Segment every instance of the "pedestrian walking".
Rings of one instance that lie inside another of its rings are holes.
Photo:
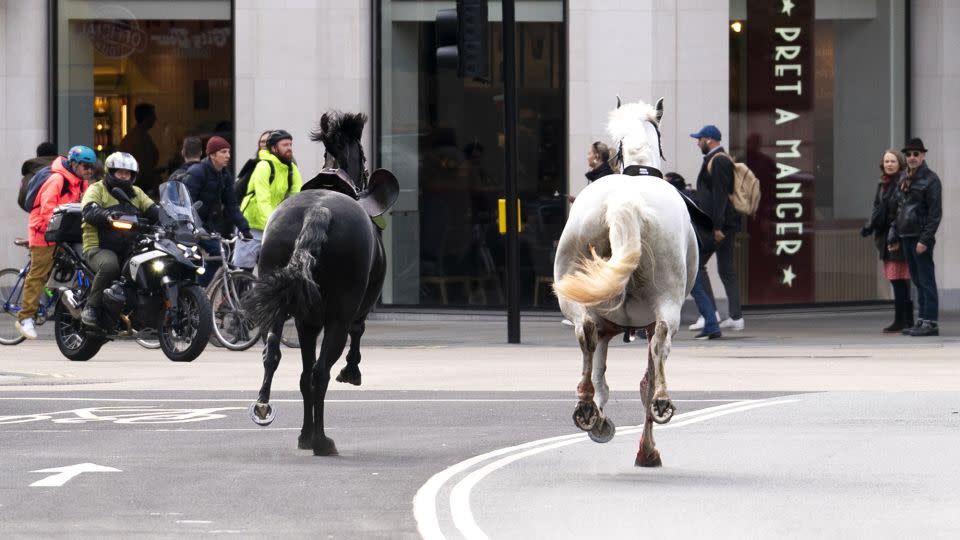
[[[235,227],[244,239],[252,239],[249,225],[240,210],[236,197],[233,178],[228,167],[231,156],[231,147],[226,140],[218,136],[213,136],[208,141],[205,149],[206,157],[190,166],[184,178],[184,183],[188,190],[192,201],[198,201],[202,203],[197,211],[205,231],[216,231],[225,230],[225,221],[231,230]],[[208,254],[216,256],[222,255],[220,241],[213,239],[203,239],[198,242]],[[214,261],[209,263],[205,273],[199,277],[198,282],[201,286],[206,287],[219,267],[220,261]]]
[[[702,285],[715,307],[716,303],[711,283],[705,267],[710,258],[716,253],[718,270],[728,298],[728,317],[720,322],[720,327],[740,332],[745,326],[740,303],[740,294],[735,265],[735,239],[742,226],[742,219],[731,203],[729,197],[733,190],[733,162],[720,143],[722,135],[715,125],[705,125],[702,129],[689,135],[697,141],[697,145],[704,156],[697,179],[696,198],[699,205],[712,219],[714,229],[712,234],[701,237],[700,258]],[[704,328],[705,321],[703,316],[688,328],[699,331]]]
[[[902,331],[905,335],[920,337],[939,335],[938,320],[939,306],[933,254],[935,238],[942,216],[942,184],[937,174],[931,170],[925,161],[927,150],[920,138],[911,138],[902,149],[908,167],[900,177],[897,192],[897,215],[888,234],[889,250],[901,249],[908,265],[911,278],[917,289],[918,312],[915,325]]]
[[[882,329],[883,333],[898,333],[913,326],[913,305],[910,298],[910,272],[902,249],[891,250],[888,246],[887,238],[891,224],[897,215],[897,182],[902,171],[906,170],[906,161],[902,154],[894,149],[888,149],[883,153],[880,165],[881,175],[876,191],[870,220],[861,230],[861,236],[867,237],[872,235],[883,267],[885,277],[889,280],[893,289],[895,314],[893,323]]]
[[[237,243],[233,261],[236,266],[251,269],[255,267],[258,259],[263,233],[267,220],[277,206],[287,197],[300,191],[302,179],[299,169],[294,161],[293,146],[293,136],[288,132],[281,129],[272,131],[266,140],[266,148],[259,150],[258,155],[259,161],[251,174],[245,194],[240,205],[240,209],[249,226],[252,238]]]
[[[204,148],[201,137],[189,136],[184,139],[181,148],[181,155],[184,160],[182,164],[169,175],[168,180],[173,180],[182,182],[185,180],[187,172],[193,164],[199,163],[203,155]]]
[[[38,310],[41,293],[53,267],[56,244],[46,241],[45,236],[47,226],[55,208],[60,205],[80,201],[90,178],[94,172],[97,159],[93,150],[85,146],[75,146],[69,150],[67,157],[54,159],[51,165],[51,173],[38,192],[28,220],[29,245],[31,262],[29,271],[24,283],[22,308],[15,325],[20,334],[30,340],[38,337],[33,320]]]

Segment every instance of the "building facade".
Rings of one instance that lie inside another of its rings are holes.
[[[869,214],[883,150],[900,147],[909,135],[922,137],[930,151],[926,160],[944,181],[944,215],[935,252],[943,309],[960,309],[960,279],[951,272],[960,262],[953,238],[960,226],[953,213],[960,195],[952,179],[960,175],[960,156],[948,150],[960,139],[960,65],[948,55],[960,41],[960,6],[944,0],[762,0],[520,0],[516,3],[520,221],[519,289],[523,308],[555,308],[550,288],[553,250],[563,225],[569,199],[586,185],[586,155],[592,141],[606,141],[605,119],[620,95],[625,101],[666,99],[661,140],[667,167],[694,184],[702,157],[689,135],[706,123],[719,126],[726,149],[760,176],[764,193],[758,216],[747,221],[737,249],[742,301],[748,305],[820,304],[887,299],[890,295],[871,242],[856,234]],[[281,127],[293,133],[295,157],[307,177],[323,163],[323,148],[307,136],[326,109],[361,111],[371,116],[363,141],[372,165],[391,169],[402,183],[400,199],[387,218],[385,238],[390,264],[382,302],[397,306],[502,308],[505,303],[504,240],[498,229],[498,200],[504,197],[501,3],[489,2],[488,78],[464,80],[436,63],[436,11],[455,6],[453,0],[289,0],[272,2],[249,0],[0,0],[0,149],[10,180],[0,184],[0,200],[10,201],[0,216],[0,256],[8,267],[21,264],[25,255],[11,240],[25,234],[26,215],[12,204],[19,186],[19,166],[43,140],[53,140],[61,151],[74,144],[89,144],[103,156],[118,148],[132,149],[158,181],[177,163],[177,149],[184,136],[221,134],[233,142],[235,162],[253,157],[260,132]],[[142,103],[153,105],[156,120],[144,120]]]

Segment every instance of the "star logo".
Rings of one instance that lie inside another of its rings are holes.
[[[792,287],[792,284],[797,275],[792,271],[792,265],[782,269],[783,275],[782,284]]]
[[[788,16],[792,16],[792,10],[795,6],[792,0],[782,0],[782,9],[781,13],[787,14]]]

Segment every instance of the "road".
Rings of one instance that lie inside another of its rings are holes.
[[[246,416],[262,376],[259,353],[211,350],[189,365],[174,364],[131,343],[111,343],[89,363],[63,361],[51,340],[0,349],[0,515],[5,537],[175,537],[208,535],[352,538],[613,538],[671,534],[681,538],[951,536],[960,526],[950,509],[960,501],[953,488],[960,480],[955,440],[960,423],[960,370],[956,369],[958,341],[947,318],[944,337],[926,340],[876,334],[887,316],[877,310],[751,314],[746,331],[718,341],[695,342],[685,330],[676,337],[666,373],[679,415],[654,431],[665,465],[658,469],[633,468],[642,414],[636,390],[642,375],[643,347],[636,343],[612,345],[608,375],[613,395],[606,411],[619,427],[615,440],[601,446],[586,439],[570,421],[580,360],[569,329],[546,315],[524,321],[522,345],[505,345],[505,323],[493,317],[383,318],[369,322],[364,344],[362,388],[333,385],[327,408],[328,435],[336,440],[341,456],[323,459],[295,448],[301,416],[298,351],[286,349],[273,389],[279,418],[269,428],[256,427]]]

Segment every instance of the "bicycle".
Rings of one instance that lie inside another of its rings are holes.
[[[205,261],[218,261],[222,263],[207,287],[207,294],[211,301],[214,335],[219,344],[230,350],[241,351],[249,349],[260,337],[260,330],[248,321],[244,315],[241,304],[244,294],[251,289],[257,279],[251,271],[233,265],[229,262],[238,237],[227,239],[215,233],[212,238],[218,240],[221,246],[221,256],[205,256]],[[298,338],[281,337],[281,342],[291,348],[299,348]]]
[[[29,259],[22,269],[12,268],[0,269],[0,299],[2,303],[0,314],[0,345],[16,345],[27,339],[17,331],[11,321],[5,321],[3,315],[9,315],[14,322],[22,308],[22,298],[24,282],[28,274],[31,264]],[[85,291],[90,287],[91,278],[83,268],[76,268],[67,274],[59,248],[55,255],[54,268],[50,278],[58,284],[66,286],[75,280]],[[54,310],[61,297],[61,288],[44,287],[44,293],[34,319],[35,326],[41,326],[54,314]],[[159,349],[159,341],[137,338],[136,342],[146,349]],[[28,249],[29,245],[27,239],[14,239],[14,244]]]

